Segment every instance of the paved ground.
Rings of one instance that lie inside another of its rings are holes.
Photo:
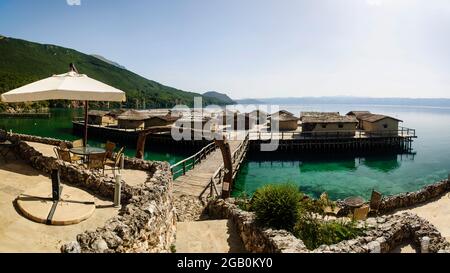
[[[112,202],[96,199],[95,200],[97,207],[92,217],[82,223],[75,225],[62,227],[54,226],[48,226],[30,221],[19,214],[15,207],[14,202],[18,195],[28,190],[44,185],[48,185],[49,193],[51,190],[51,179],[36,171],[31,167],[25,163],[20,161],[14,161],[12,157],[7,165],[0,159],[0,252],[59,252],[60,246],[65,243],[74,240],[78,234],[86,230],[94,230],[98,227],[103,226],[106,221],[119,213],[116,209],[112,207]]]
[[[245,249],[235,229],[230,220],[216,220],[212,221],[185,222],[177,224],[177,234],[176,249],[177,253],[244,253]]]
[[[147,172],[143,171],[135,170],[121,170],[122,178],[128,185],[133,186],[139,185],[145,183],[148,177],[148,176]],[[41,153],[45,156],[50,157],[56,157],[56,156],[53,150],[54,146],[44,144],[29,142],[26,143],[31,146]],[[110,171],[108,166],[105,172],[105,175],[109,175],[112,176],[113,174],[112,170],[111,169]]]

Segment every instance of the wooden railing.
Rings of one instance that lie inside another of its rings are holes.
[[[251,140],[268,140],[277,139],[281,140],[298,139],[335,139],[364,138],[396,137],[412,138],[416,138],[416,131],[417,130],[403,127],[399,127],[399,130],[389,130],[371,131],[357,130],[355,131],[351,130],[329,131],[300,132],[250,132],[249,135]]]
[[[209,190],[208,198],[213,198],[216,196],[221,196],[217,188],[223,183],[223,179],[226,171],[223,163],[216,171],[211,178],[210,183],[208,184],[200,195],[201,199],[205,193]],[[250,136],[248,133],[244,140],[235,150],[231,155],[233,168],[233,181],[236,176],[245,157],[245,153],[246,153],[249,147]]]
[[[186,173],[190,170],[194,169],[196,165],[200,164],[203,160],[207,158],[208,155],[217,149],[217,147],[215,143],[211,143],[205,147],[197,153],[196,154],[177,163],[171,166],[171,169],[174,179],[178,178],[179,176],[186,175]]]

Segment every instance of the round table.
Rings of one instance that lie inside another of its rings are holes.
[[[361,197],[357,196],[353,196],[355,197],[350,197],[344,200],[344,204],[351,208],[358,208],[362,206],[365,202],[365,200]]]
[[[86,156],[94,154],[98,154],[105,153],[106,151],[106,150],[102,148],[90,147],[76,147],[78,148],[74,148],[70,149],[70,152],[77,155]]]

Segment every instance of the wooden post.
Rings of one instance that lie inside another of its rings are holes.
[[[215,142],[216,144],[221,150],[223,158],[225,171],[223,182],[222,194],[222,198],[229,198],[231,195],[233,179],[233,169],[232,158],[229,144],[224,136],[224,140],[216,138]]]
[[[84,123],[85,121],[84,128],[84,136],[83,141],[84,147],[87,147],[88,129],[88,107],[89,109],[88,101],[85,101],[85,108]]]
[[[138,138],[136,152],[136,158],[140,159],[144,159],[145,148],[146,138],[146,134],[144,133],[140,133]]]

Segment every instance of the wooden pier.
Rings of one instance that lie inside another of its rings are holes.
[[[171,167],[175,178],[174,185],[174,194],[179,196],[184,195],[188,195],[203,198],[209,196],[220,196],[222,191],[222,184],[225,171],[223,157],[221,152],[213,142],[195,155],[176,164]],[[240,166],[244,160],[249,146],[248,137],[243,140],[234,140],[228,141],[232,155],[231,155],[233,166],[233,178],[236,176]]]
[[[411,151],[413,140],[417,138],[415,129],[401,128],[397,130],[374,132],[367,132],[359,130],[350,134],[347,132],[321,132],[320,135],[312,135],[311,133],[293,132],[261,133],[263,132],[250,132],[251,149],[255,150],[260,148],[262,144],[266,144],[275,142],[278,147],[277,152],[360,152],[383,151]]]

